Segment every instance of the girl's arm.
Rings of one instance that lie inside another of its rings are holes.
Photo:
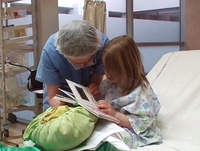
[[[120,121],[119,125],[121,126],[129,129],[132,130],[132,127],[127,116],[126,115],[115,110],[110,103],[104,100],[100,100],[97,105],[99,109],[103,112],[112,116],[116,118]]]

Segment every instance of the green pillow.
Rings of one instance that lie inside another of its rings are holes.
[[[37,116],[34,120],[30,122],[23,135],[24,140],[30,140],[37,144],[36,145],[40,146],[46,150],[50,151],[61,150],[68,150],[76,147],[82,143],[84,141],[91,135],[93,131],[98,118],[86,110],[82,107],[79,106],[75,107],[59,106],[61,107],[55,108],[51,107],[41,114]]]

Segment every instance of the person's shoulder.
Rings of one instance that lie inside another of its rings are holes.
[[[50,35],[47,41],[47,43],[51,43],[55,44],[56,39],[57,37],[57,33],[53,33],[55,34]]]
[[[106,34],[105,34],[100,31],[98,31],[100,36],[101,36],[102,46],[106,45],[109,41],[109,39]]]
[[[45,51],[48,53],[56,52],[56,50],[57,52],[55,43],[56,39],[56,33],[55,33],[51,35],[50,35],[47,41],[44,46]]]
[[[106,34],[105,34],[101,32],[100,32],[102,40],[103,39],[109,39]]]

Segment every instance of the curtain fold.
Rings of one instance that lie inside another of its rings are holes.
[[[89,22],[93,25],[100,31],[104,33],[106,33],[106,3],[105,1],[93,0],[85,0],[84,5],[84,10],[83,19]]]

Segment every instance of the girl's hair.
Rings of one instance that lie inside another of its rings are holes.
[[[132,90],[138,86],[141,86],[143,89],[147,87],[148,81],[146,77],[142,61],[139,50],[136,45],[134,41],[131,37],[124,35],[125,36],[120,36],[113,39],[104,47],[102,54],[102,59],[104,64],[104,68],[107,75],[112,78],[121,89],[123,94],[127,94],[131,92]]]

